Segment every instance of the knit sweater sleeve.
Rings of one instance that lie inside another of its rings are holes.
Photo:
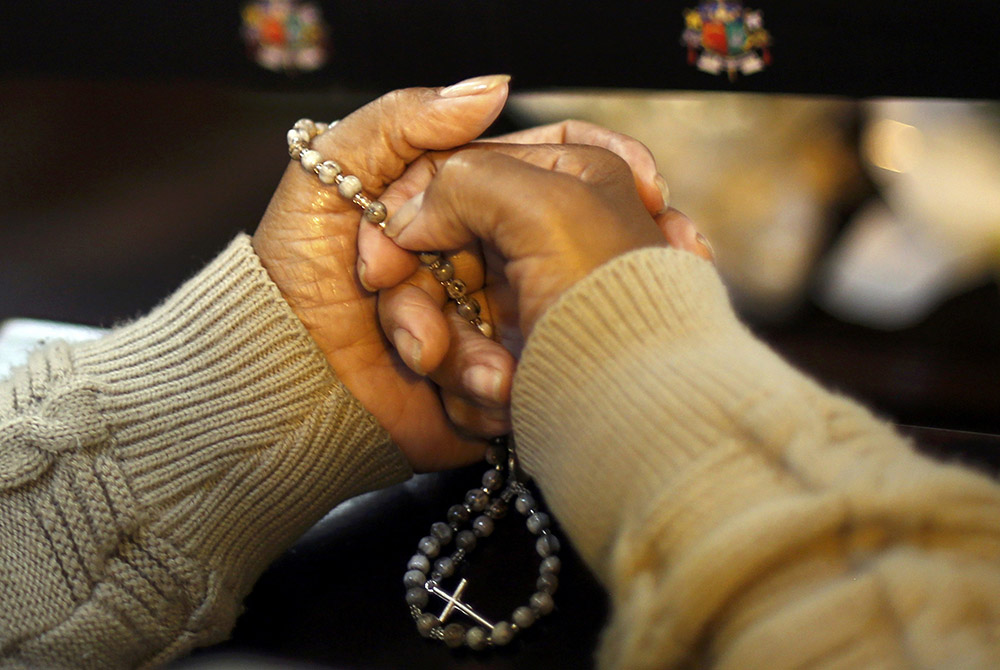
[[[339,500],[405,479],[411,471],[387,434],[337,379],[254,255],[247,237],[243,236],[150,315],[116,330],[102,340],[72,347],[60,343],[32,354],[29,363],[0,384],[0,667],[113,668],[155,665],[227,635],[250,588],[265,566]]]
[[[988,477],[921,457],[889,426],[852,401],[826,391],[782,361],[737,321],[713,267],[692,255],[666,248],[637,251],[608,263],[572,289],[544,315],[529,340],[514,383],[514,426],[525,467],[535,478],[575,546],[610,591],[614,610],[599,653],[602,668],[717,667],[721,668],[1000,667],[1000,487]]]

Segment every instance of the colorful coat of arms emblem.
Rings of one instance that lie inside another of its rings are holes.
[[[771,36],[763,27],[762,11],[745,9],[740,1],[728,0],[710,0],[700,3],[697,8],[685,10],[686,28],[682,36],[682,43],[687,47],[689,63],[696,65],[700,70],[716,75],[726,72],[731,80],[735,80],[737,73],[747,75],[762,71],[771,61]]]
[[[261,66],[269,70],[290,72],[300,72],[316,70],[324,65],[328,56],[328,42],[327,31],[319,7],[311,2],[300,3],[296,0],[254,0],[245,5],[241,13],[243,24],[241,32],[252,58]]]

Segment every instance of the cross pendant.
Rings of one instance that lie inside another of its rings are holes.
[[[483,617],[470,606],[461,601],[461,596],[467,585],[467,580],[463,578],[456,588],[453,594],[449,594],[435,584],[428,590],[432,593],[446,602],[445,606],[438,618],[441,623],[445,623],[454,611],[458,611],[490,631],[494,629],[494,625]]]

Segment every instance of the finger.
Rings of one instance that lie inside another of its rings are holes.
[[[691,252],[711,262],[716,262],[713,250],[707,239],[698,230],[695,224],[684,214],[673,208],[667,210],[653,217],[669,244],[673,247]]]
[[[462,432],[474,437],[486,439],[511,433],[512,428],[510,413],[507,408],[485,408],[480,406],[461,395],[442,392],[441,397],[446,414],[453,424]]]
[[[500,142],[514,144],[580,144],[604,148],[620,156],[631,168],[637,190],[648,211],[653,214],[661,212],[669,206],[669,192],[664,178],[658,173],[655,158],[650,150],[639,140],[592,123],[576,120],[566,120],[561,122],[519,131],[479,141],[484,142]]]
[[[448,326],[442,311],[449,297],[441,280],[452,283],[459,281],[464,294],[471,295],[482,287],[484,279],[483,267],[477,255],[468,248],[443,258],[453,267],[449,273],[435,276],[432,270],[426,267],[418,269],[405,282],[379,292],[378,313],[381,329],[392,342],[406,365],[416,373],[424,375],[438,367],[451,346]]]
[[[345,172],[357,176],[369,193],[376,195],[381,192],[385,184],[397,178],[409,163],[426,150],[440,150],[462,145],[476,138],[495,120],[507,98],[509,77],[505,75],[492,75],[464,81],[443,89],[413,88],[394,91],[379,98],[346,117],[329,130],[315,138],[312,145],[325,159],[336,160]],[[294,186],[304,186],[298,205],[312,209],[317,203],[317,182],[313,176],[292,163],[287,174]],[[354,207],[347,201],[328,196],[320,199],[318,204],[345,207]],[[334,189],[319,189],[329,194]]]
[[[484,336],[456,312],[454,305],[449,305],[445,310],[451,345],[441,364],[429,376],[442,390],[465,398],[470,402],[485,408],[505,408],[509,406],[511,387],[517,360],[498,342]],[[483,306],[482,318],[487,321],[491,320],[492,311],[490,302],[482,291],[472,295]]]

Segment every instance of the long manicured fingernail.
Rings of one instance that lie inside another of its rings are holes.
[[[425,374],[421,366],[422,347],[421,343],[406,330],[402,328],[397,328],[393,333],[393,342],[395,347],[409,368],[418,374],[423,375]]]
[[[366,280],[366,265],[364,261],[359,258],[357,265],[357,272],[359,281],[364,289],[369,292],[373,293],[377,291],[377,289],[371,286]]]
[[[704,250],[707,251],[710,260],[714,262],[715,260],[715,253],[713,248],[711,244],[707,238],[700,232],[698,232],[695,237],[696,242],[701,245]]]
[[[383,231],[386,236],[390,238],[396,238],[402,231],[416,216],[422,205],[424,197],[423,191],[403,204],[391,218],[387,221]]]
[[[481,94],[492,90],[510,81],[510,75],[502,74],[474,77],[460,82],[442,89],[439,93],[440,97],[451,98]]]
[[[503,403],[501,393],[503,378],[502,373],[494,368],[482,365],[476,365],[465,370],[462,375],[462,380],[467,389],[482,401],[494,403]]]
[[[663,210],[665,211],[670,205],[670,192],[669,187],[665,179],[662,175],[658,174],[654,178],[654,183],[660,192],[663,200]]]

